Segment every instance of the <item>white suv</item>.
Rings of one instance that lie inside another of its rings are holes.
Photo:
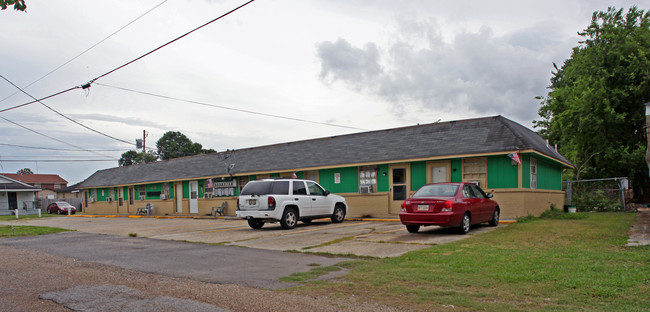
[[[332,222],[339,223],[343,221],[347,210],[347,205],[344,198],[335,194],[331,194],[314,181],[309,180],[285,178],[281,179],[267,179],[252,181],[246,184],[242,190],[238,200],[238,205],[236,213],[237,217],[247,219],[250,227],[254,229],[262,228],[265,223],[271,223],[280,222],[283,229],[293,229],[299,220],[305,223],[310,223],[313,219],[326,217],[331,218]]]

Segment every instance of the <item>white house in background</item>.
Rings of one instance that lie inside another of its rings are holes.
[[[34,203],[36,199],[36,192],[40,191],[41,189],[10,178],[0,174],[0,215],[7,215],[14,214],[14,209],[23,209],[22,214],[32,214],[37,212],[34,206]]]

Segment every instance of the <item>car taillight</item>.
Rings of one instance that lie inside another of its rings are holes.
[[[405,212],[407,211],[406,206],[407,208],[407,202],[405,201],[403,201],[401,205],[401,207],[400,211]]]
[[[275,199],[273,198],[275,197],[269,196],[268,199],[268,209],[275,209],[276,203]]]
[[[448,200],[444,203],[442,210],[440,211],[444,212],[448,212],[452,211],[453,204],[452,201]]]

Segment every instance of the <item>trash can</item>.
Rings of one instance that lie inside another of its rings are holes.
[[[568,213],[576,213],[577,211],[576,207],[574,206],[569,206],[568,209]]]

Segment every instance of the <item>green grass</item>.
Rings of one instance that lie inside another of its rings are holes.
[[[327,274],[331,272],[339,271],[342,269],[337,266],[327,266],[323,267],[312,264],[310,264],[313,268],[306,272],[300,272],[294,273],[287,277],[283,277],[278,280],[285,282],[303,282],[315,279],[323,275]]]
[[[0,216],[0,221],[10,221],[15,220],[30,219],[39,218],[38,215],[20,215],[19,213],[19,217],[20,218],[16,219],[15,215],[6,215]],[[65,215],[50,214],[44,213],[43,212],[42,217],[61,217]]]
[[[64,229],[51,227],[31,226],[17,226],[8,225],[4,226],[0,226],[0,238],[8,237],[25,236],[31,236],[51,234],[62,232],[70,230]]]
[[[378,302],[402,309],[425,310],[441,310],[453,305],[455,311],[638,311],[650,311],[650,300],[647,295],[650,290],[650,246],[625,247],[627,232],[634,220],[635,214],[619,213],[579,213],[569,217],[565,214],[540,218],[527,218],[528,222],[518,223],[460,241],[410,252],[398,258],[353,261],[340,264],[351,270],[343,279],[306,285],[292,290],[305,293],[344,297],[354,296],[372,302]]]

